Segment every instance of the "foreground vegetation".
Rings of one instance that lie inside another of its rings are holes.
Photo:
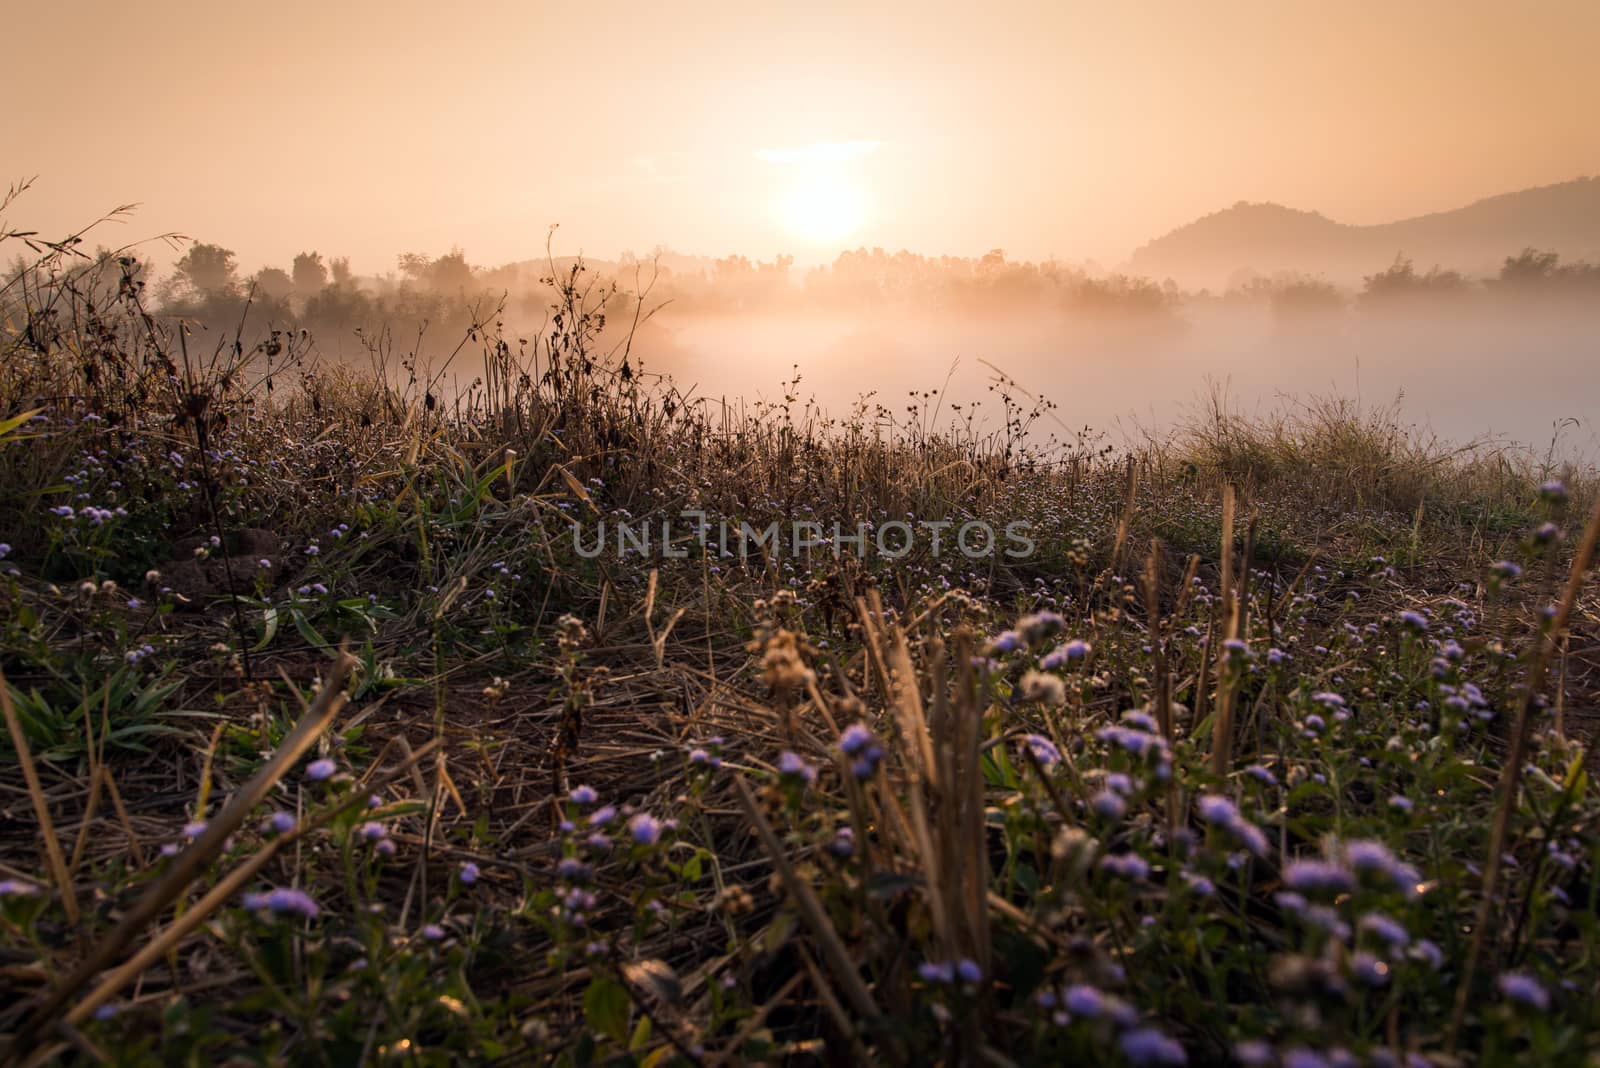
[[[735,413],[698,404],[593,343],[602,326],[580,264],[566,270],[547,331],[520,342],[476,321],[456,358],[483,360],[474,388],[447,398],[412,360],[359,373],[318,364],[306,336],[192,332],[147,310],[134,263],[75,268],[66,248],[44,248],[0,340],[0,662],[8,743],[0,767],[0,1030],[10,1057],[113,1062],[717,1064],[771,1061],[1313,1065],[1588,1064],[1595,1058],[1600,843],[1586,757],[1600,651],[1585,575],[1595,541],[1590,477],[1485,448],[1455,452],[1412,439],[1391,414],[1322,403],[1263,424],[1216,411],[1172,438],[1127,451],[1050,435],[1049,407],[1001,380],[988,423],[945,410],[937,393],[831,420],[800,401]],[[1038,542],[1032,556],[728,553],[685,539],[683,556],[580,554],[573,524],[673,518],[688,510],[750,522],[1028,521]]]

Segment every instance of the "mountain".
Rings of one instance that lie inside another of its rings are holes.
[[[1158,279],[1170,277],[1187,286],[1222,287],[1243,271],[1265,275],[1292,272],[1325,277],[1337,283],[1358,284],[1363,276],[1383,270],[1399,256],[1410,258],[1421,271],[1437,265],[1479,276],[1495,274],[1505,258],[1529,247],[1561,254],[1564,259],[1600,260],[1600,178],[1586,178],[1484,198],[1464,207],[1383,224],[1362,226],[1340,223],[1315,212],[1297,210],[1272,203],[1240,203],[1187,224],[1138,248],[1130,259],[1131,272]]]

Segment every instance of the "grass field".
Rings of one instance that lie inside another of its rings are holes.
[[[0,629],[6,740],[0,754],[0,1028],[10,1058],[90,1063],[1016,1064],[1589,1065],[1600,1050],[1600,839],[1585,747],[1600,707],[1600,619],[1585,579],[1597,532],[1594,478],[1491,446],[1457,449],[1410,436],[1394,412],[1316,401],[1261,421],[1212,410],[1163,439],[1116,447],[1054,427],[1048,405],[1002,379],[1005,422],[982,430],[950,417],[936,393],[829,418],[802,401],[733,411],[689,399],[593,344],[599,327],[575,272],[545,333],[521,341],[476,323],[456,361],[482,361],[474,388],[448,397],[410,363],[355,369],[319,365],[303,336],[189,333],[145,308],[138,288],[72,273],[57,258],[9,299],[0,353]],[[673,520],[688,510],[748,523],[1027,522],[1037,546],[1029,556],[834,551],[736,553],[684,537],[674,552],[584,552],[599,523]]]

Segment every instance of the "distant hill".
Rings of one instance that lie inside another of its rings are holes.
[[[1560,253],[1564,259],[1600,260],[1600,179],[1586,178],[1485,198],[1461,208],[1373,226],[1345,225],[1319,214],[1270,203],[1240,203],[1185,225],[1137,249],[1129,264],[1134,273],[1158,279],[1170,277],[1187,287],[1221,287],[1243,270],[1269,275],[1285,270],[1323,277],[1351,285],[1391,264],[1398,254],[1412,259],[1420,271],[1438,265],[1472,275],[1494,275],[1505,257],[1529,247]]]

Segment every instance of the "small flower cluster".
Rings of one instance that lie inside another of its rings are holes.
[[[884,751],[869,728],[859,722],[844,729],[840,736],[839,748],[849,762],[851,773],[858,779],[864,780],[870,778],[876,771],[884,756]]]
[[[781,777],[786,783],[797,785],[802,788],[810,786],[816,782],[818,773],[816,767],[792,751],[786,750],[779,755],[778,770]]]
[[[918,975],[926,983],[943,986],[960,985],[971,988],[976,987],[983,979],[982,971],[976,962],[968,958],[963,957],[952,960],[924,961],[918,968]]]
[[[688,753],[688,761],[693,768],[714,771],[720,770],[724,764],[722,750],[725,740],[719,735],[710,737],[700,744],[691,748]]]
[[[1227,798],[1218,795],[1204,794],[1197,799],[1196,808],[1203,821],[1227,836],[1245,850],[1257,857],[1266,857],[1270,852],[1270,843],[1261,829],[1243,816],[1236,805]]]
[[[265,892],[246,893],[243,900],[244,907],[254,913],[277,916],[297,916],[308,920],[315,919],[319,913],[319,906],[306,892],[295,888],[275,888]]]
[[[1160,1066],[1179,1066],[1188,1064],[1187,1054],[1180,1044],[1157,1028],[1140,1024],[1137,1012],[1127,1002],[1088,983],[1078,982],[1062,987],[1046,987],[1035,994],[1034,1003],[1047,1014],[1051,1026],[1062,1029],[1077,1029],[1092,1032],[1107,1028],[1117,1034],[1116,1046],[1129,1063],[1140,1068]]]

